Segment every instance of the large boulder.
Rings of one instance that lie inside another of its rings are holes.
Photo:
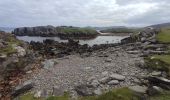
[[[114,73],[115,74],[111,74],[110,77],[112,79],[118,80],[121,81],[125,80],[125,76]]]
[[[83,84],[83,85],[76,86],[75,89],[75,90],[79,95],[84,96],[92,96],[93,94],[93,89],[87,85]]]
[[[24,82],[23,84],[19,85],[16,87],[15,88],[12,93],[11,95],[15,97],[19,95],[24,93],[33,88],[34,84],[33,82],[29,80],[29,81]]]
[[[137,86],[139,85],[135,86],[131,86],[128,88],[136,93],[143,94],[145,94],[147,91],[147,87],[143,86]]]

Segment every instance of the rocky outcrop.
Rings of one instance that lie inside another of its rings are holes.
[[[66,39],[71,37],[74,38],[93,38],[97,36],[98,34],[98,32],[92,29],[83,28],[75,27],[69,26],[71,27],[62,26],[58,27],[50,26],[39,26],[35,27],[28,27],[16,28],[12,33],[18,36],[45,36],[43,37],[57,36],[61,38]]]
[[[122,44],[132,43],[139,42],[146,42],[147,41],[152,42],[156,42],[155,35],[156,37],[156,33],[157,35],[160,30],[152,28],[145,28],[145,29],[137,34],[133,35],[131,35],[131,36],[126,38],[122,40],[121,41]]]

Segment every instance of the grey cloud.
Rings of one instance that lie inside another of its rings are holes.
[[[62,25],[85,26],[90,26],[88,25],[97,26],[102,26],[123,25],[144,25],[164,22],[168,22],[170,19],[170,14],[168,10],[170,9],[170,6],[168,5],[170,2],[169,0],[128,0],[130,1],[124,0],[1,0],[0,3],[0,20],[1,18],[0,26],[12,26],[16,27],[23,26],[49,25]]]

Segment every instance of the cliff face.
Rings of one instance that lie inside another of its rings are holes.
[[[51,26],[39,26],[37,27],[26,27],[18,28],[14,29],[14,31],[12,33],[18,36],[44,36],[57,35],[57,31],[56,31],[55,27]]]
[[[85,28],[73,27],[69,27],[63,26],[59,27],[47,26],[39,26],[37,27],[28,27],[16,28],[12,33],[18,36],[45,36],[43,37],[50,36],[58,36],[63,38],[72,37],[94,37],[98,35],[98,32],[92,29]]]

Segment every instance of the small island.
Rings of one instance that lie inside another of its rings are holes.
[[[15,30],[11,33],[16,35],[19,36],[37,36],[48,37],[52,37],[56,36],[61,38],[64,39],[72,38],[85,39],[95,38],[99,33],[95,30],[90,28],[84,28],[69,26],[60,26],[56,27],[48,25],[49,26],[45,26],[29,27],[24,27],[13,29]]]

